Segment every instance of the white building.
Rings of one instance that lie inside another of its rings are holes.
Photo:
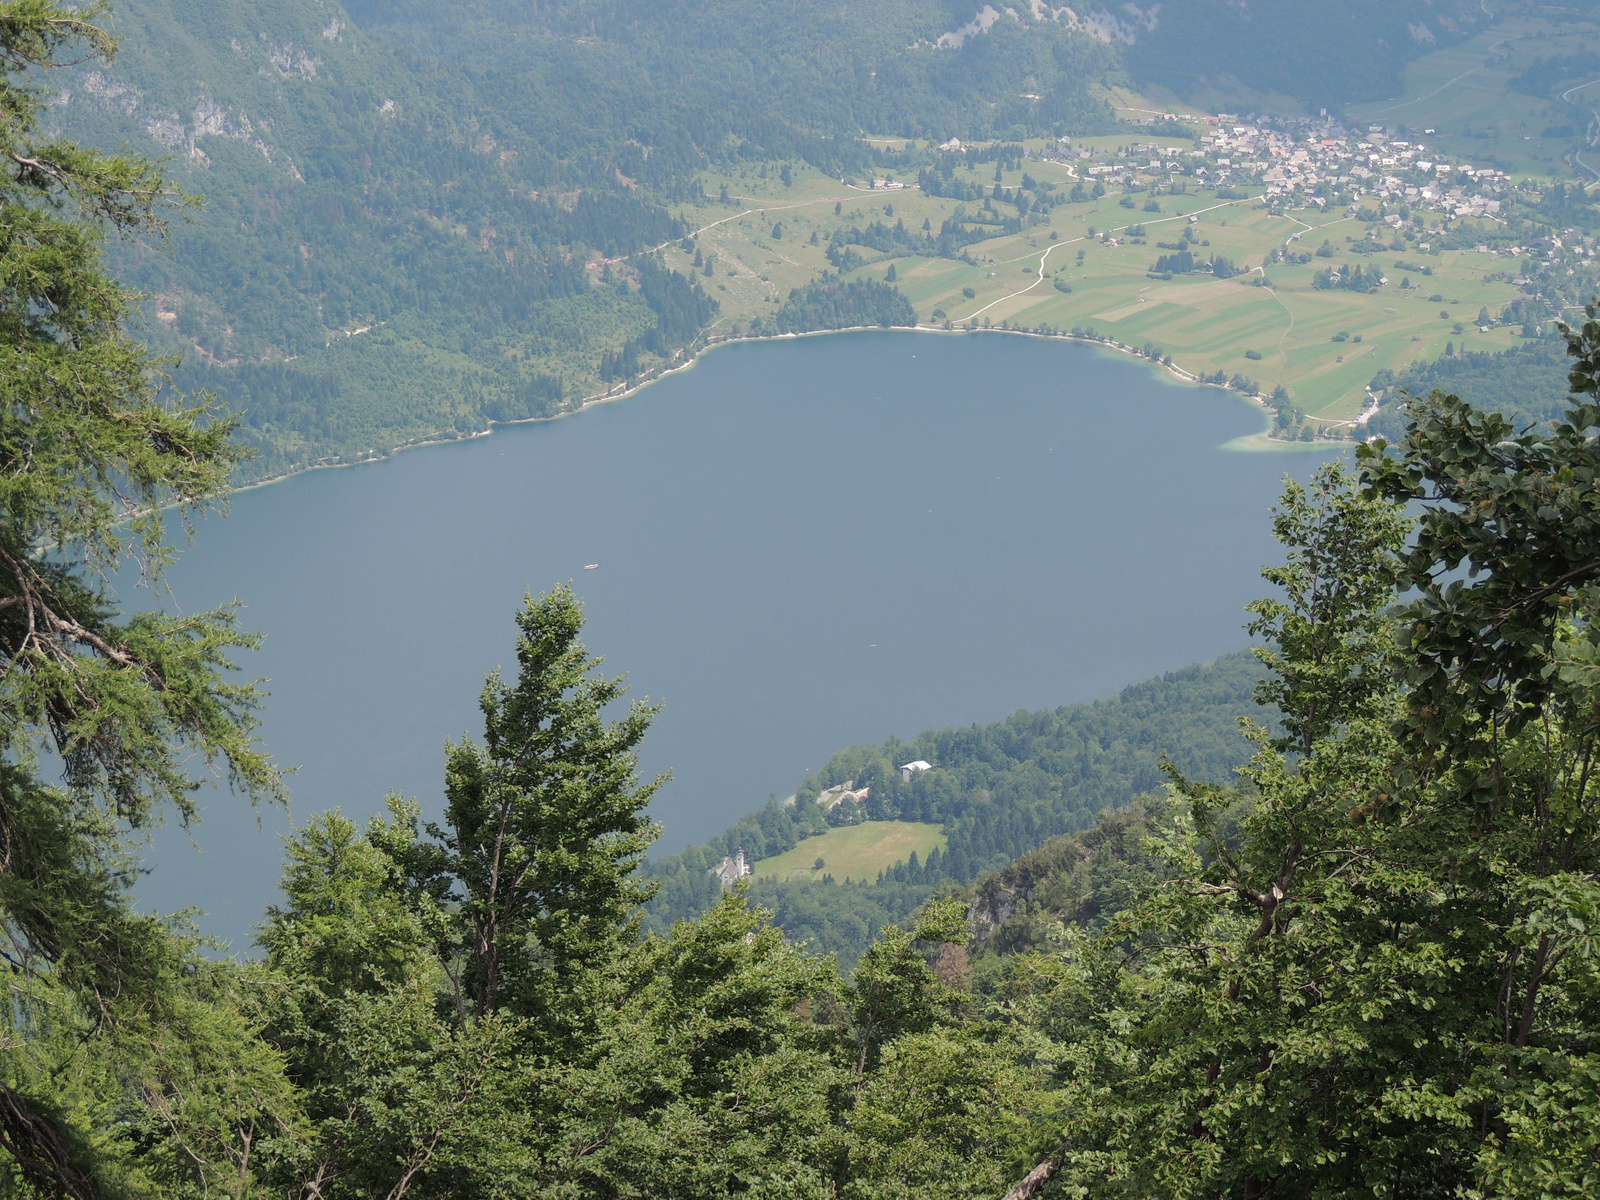
[[[856,788],[854,779],[824,790],[817,797],[817,804],[826,810],[831,810],[839,804],[848,801],[859,805],[865,803],[871,796],[871,787]]]
[[[742,847],[735,855],[725,857],[720,866],[714,870],[723,888],[732,887],[737,881],[750,875],[751,870]]]

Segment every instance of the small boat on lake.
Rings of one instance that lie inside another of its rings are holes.
[[[593,570],[598,569],[599,565],[598,563],[592,563],[587,565],[582,569],[587,570]]]

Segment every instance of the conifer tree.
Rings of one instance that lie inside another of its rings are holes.
[[[184,617],[150,611],[124,618],[106,580],[121,570],[157,584],[172,556],[165,527],[221,503],[242,450],[231,442],[234,423],[205,400],[190,400],[163,386],[161,367],[126,329],[136,299],[109,276],[101,249],[105,235],[160,237],[164,210],[186,203],[148,162],[43,137],[41,73],[61,63],[111,55],[115,44],[93,21],[100,11],[49,0],[0,0],[0,446],[0,945],[11,974],[0,1070],[0,1174],[43,1196],[90,1196],[127,1174],[126,1157],[139,1141],[143,1175],[178,1195],[232,1155],[229,1115],[252,1121],[218,1091],[231,1071],[269,1108],[282,1099],[270,1067],[234,1018],[195,999],[195,987],[227,989],[163,923],[131,909],[127,838],[168,812],[194,817],[192,761],[216,768],[255,800],[280,795],[279,777],[252,737],[257,690],[226,678],[230,651],[255,645],[228,609]],[[115,1133],[98,1125],[120,1106]],[[176,1166],[168,1153],[183,1144],[189,1156]]]
[[[504,1008],[543,1021],[553,1033],[575,1018],[571,991],[612,952],[633,940],[635,909],[654,892],[633,873],[659,830],[642,812],[662,778],[642,785],[637,780],[637,748],[659,706],[636,702],[617,720],[608,720],[604,710],[626,692],[621,679],[594,675],[599,663],[578,639],[584,621],[581,603],[570,588],[563,585],[536,599],[530,595],[517,616],[517,679],[508,685],[497,670],[488,677],[480,703],[486,723],[483,744],[465,738],[447,747],[445,826],[428,826],[440,849],[428,866],[441,888],[446,882],[460,900],[467,951],[466,989],[479,1016]]]

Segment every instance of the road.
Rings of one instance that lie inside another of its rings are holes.
[[[1488,65],[1488,61],[1503,47],[1511,41],[1519,40],[1521,35],[1512,35],[1491,45],[1488,49],[1488,56],[1483,63],[1478,64],[1459,75],[1451,79],[1425,95],[1380,109],[1371,110],[1364,113],[1353,113],[1352,116],[1362,120],[1388,114],[1435,97],[1450,87],[1483,69]]]
[[[853,195],[820,198],[783,205],[771,205],[746,209],[693,230],[686,237],[696,237],[723,224],[754,214],[776,213],[819,204],[833,204],[857,201],[861,192],[874,192],[872,188],[853,188]],[[606,263],[617,263],[636,256],[652,254],[670,245],[676,244],[680,239],[673,239],[648,248],[623,255],[601,260]],[[898,191],[921,191],[917,185],[909,184]],[[880,192],[886,195],[894,193]]]
[[[1586,190],[1600,184],[1600,171],[1584,160],[1582,151],[1574,151],[1572,155],[1573,163],[1595,176],[1596,184],[1586,185]],[[1600,79],[1595,79],[1575,86],[1564,91],[1561,95],[1562,102],[1571,103],[1570,97],[1577,92],[1600,83]],[[1600,119],[1600,112],[1595,112],[1596,119]]]
[[[1001,297],[970,314],[953,320],[967,321],[974,320],[997,305],[1030,292],[1046,280],[1045,265],[1054,249],[1090,240],[1085,235],[1052,243],[1045,251],[1040,261],[1039,277],[1027,287]],[[1244,200],[1230,200],[1185,214],[1179,214],[1134,223],[1106,231],[1110,233],[1120,232],[1135,224],[1146,225],[1187,219],[1190,215],[1196,215],[1245,202]],[[1246,200],[1256,200],[1260,197],[1247,197]]]

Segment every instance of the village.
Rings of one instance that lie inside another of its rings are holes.
[[[1392,231],[1422,234],[1432,225],[1466,219],[1505,227],[1504,213],[1517,196],[1540,195],[1548,184],[1541,180],[1516,180],[1505,170],[1447,159],[1419,140],[1433,133],[1371,123],[1353,131],[1332,118],[1306,119],[1164,114],[1150,124],[1174,137],[1107,147],[1102,139],[1059,138],[1055,145],[1029,150],[1030,159],[1065,165],[1074,178],[1108,189],[1192,188],[1259,193],[1269,209],[1360,212],[1375,205],[1381,210],[1378,222]],[[1525,245],[1488,232],[1476,248],[1510,257],[1595,257],[1593,231],[1569,229],[1558,235],[1529,239]],[[948,139],[938,149],[955,153],[967,148],[959,139]],[[874,186],[891,190],[907,186],[894,180],[876,180]]]
[[[1117,133],[1021,140],[871,138],[872,172],[769,180],[755,167],[706,184],[739,196],[747,211],[709,221],[694,210],[697,238],[673,249],[687,270],[715,256],[717,274],[706,285],[724,307],[716,323],[734,335],[764,332],[786,293],[828,273],[889,283],[906,296],[922,325],[953,330],[997,329],[1085,339],[1156,362],[1177,378],[1227,386],[1257,400],[1269,413],[1270,428],[1239,448],[1360,435],[1390,383],[1412,366],[1459,354],[1505,351],[1531,338],[1553,338],[1600,286],[1594,213],[1578,184],[1473,158],[1473,146],[1444,130],[1377,119],[1157,111],[1152,107]]]

